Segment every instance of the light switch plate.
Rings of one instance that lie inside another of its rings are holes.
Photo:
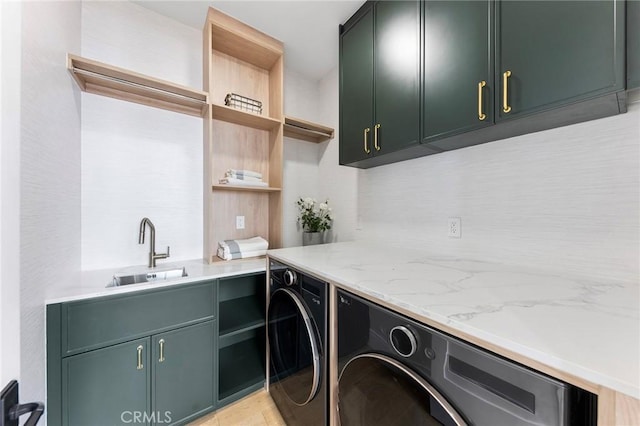
[[[245,227],[245,217],[243,216],[236,216],[236,229],[244,229]]]

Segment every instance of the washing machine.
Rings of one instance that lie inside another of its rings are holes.
[[[268,390],[288,426],[328,425],[328,412],[329,388],[327,384],[328,366],[328,285],[285,264],[269,259],[270,276],[268,314],[268,341],[269,351]]]
[[[338,290],[338,407],[341,426],[364,425],[458,425],[516,426],[533,425],[557,426],[576,425],[596,425],[596,399],[595,395],[498,356],[345,291]]]

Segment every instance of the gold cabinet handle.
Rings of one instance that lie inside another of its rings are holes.
[[[507,71],[503,73],[503,112],[508,113],[511,111],[511,106],[509,106],[508,101],[508,79],[511,75],[511,71],[507,69]]]
[[[479,82],[478,85],[478,118],[481,122],[482,121],[486,119],[486,114],[483,113],[483,89],[486,85],[486,81],[482,80],[484,81]]]
[[[364,128],[364,152],[368,154],[372,151],[368,148],[368,133],[369,133],[371,129],[370,128],[366,128],[365,130]]]
[[[163,362],[165,361],[164,352],[164,347],[165,341],[164,339],[160,339],[159,342],[159,349],[160,353],[158,362]]]
[[[380,124],[376,124],[374,127],[374,147],[376,151],[380,151],[380,147],[378,141],[378,130],[379,130],[381,126]]]
[[[143,369],[142,356],[143,346],[141,345],[140,344],[137,348],[137,369],[139,370]]]

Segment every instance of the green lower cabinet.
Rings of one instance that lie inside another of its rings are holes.
[[[256,273],[181,286],[47,305],[47,422],[49,426],[183,425],[219,407],[234,401],[263,386],[265,378],[265,342],[264,338],[266,281],[266,273]]]
[[[191,326],[153,336],[152,340],[153,374],[152,386],[153,412],[157,417],[157,423],[172,424],[181,424],[214,409],[215,405],[214,388],[214,321],[209,321],[204,323]]]
[[[151,375],[151,358],[149,352],[150,339],[145,338],[62,359],[62,420],[64,425],[76,425],[109,426],[133,423],[140,425],[151,425],[150,419],[144,417],[144,413],[151,414],[151,400],[149,390]]]
[[[627,41],[626,47],[627,51],[626,60],[627,58],[627,89],[635,89],[640,88],[640,1],[636,0],[628,0],[626,5]]]

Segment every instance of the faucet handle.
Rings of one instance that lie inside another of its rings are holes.
[[[167,246],[166,257],[170,257],[170,246]]]

